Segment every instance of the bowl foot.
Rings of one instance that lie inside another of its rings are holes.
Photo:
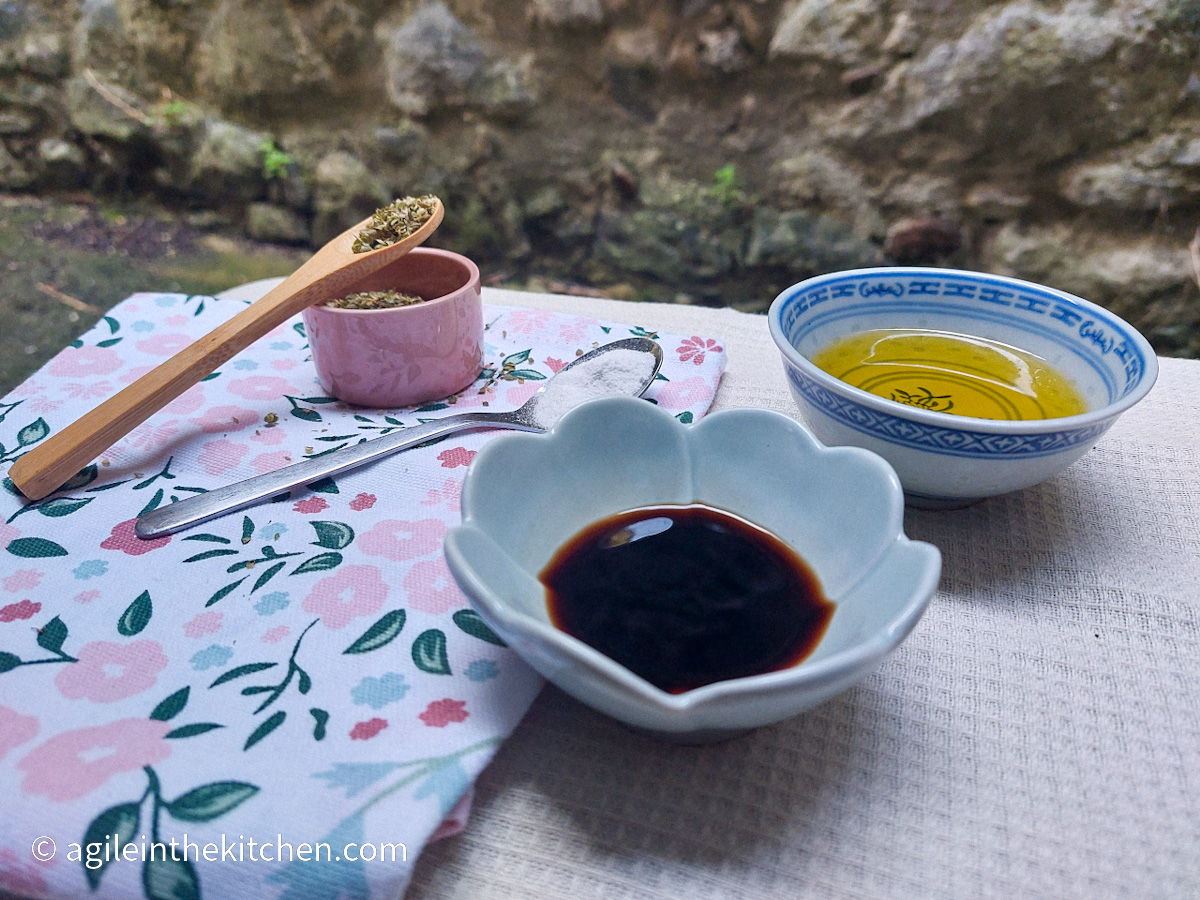
[[[707,729],[685,732],[674,732],[645,728],[626,724],[626,727],[635,732],[664,742],[682,745],[698,745],[718,743],[740,737],[755,729],[749,728],[721,729]]]
[[[918,493],[905,491],[904,500],[906,505],[913,508],[933,510],[947,510],[960,509],[982,501],[984,497],[963,498],[955,497],[940,497]]]

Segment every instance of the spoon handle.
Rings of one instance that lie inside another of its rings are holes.
[[[338,295],[339,291],[407,252],[425,240],[442,219],[441,203],[419,230],[393,245],[355,256],[349,249],[354,237],[369,219],[351,228],[325,245],[271,292],[190,345],[16,460],[7,475],[30,501],[48,496],[91,460],[152,415],[246,347],[306,307]]]
[[[532,431],[541,430],[505,413],[485,413],[477,412],[456,415],[408,428],[231,484],[159,508],[139,516],[134,530],[139,537],[149,538],[176,532],[194,525],[255,504],[296,487],[343,472],[393,453],[435,440],[464,429],[486,427]]]

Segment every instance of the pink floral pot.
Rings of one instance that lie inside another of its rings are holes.
[[[347,289],[345,293],[391,289],[426,297],[425,303],[392,309],[350,310],[320,305],[306,308],[302,315],[321,387],[330,395],[349,403],[379,408],[410,406],[446,397],[468,386],[482,370],[483,326],[480,278],[477,266],[466,257],[445,250],[418,248]]]

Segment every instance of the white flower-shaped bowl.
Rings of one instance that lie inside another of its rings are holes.
[[[462,493],[463,524],[449,532],[444,546],[450,570],[480,616],[534,669],[577,699],[631,726],[681,741],[709,741],[799,714],[864,678],[907,636],[927,606],[940,574],[940,553],[932,545],[908,540],[902,532],[903,497],[897,475],[881,457],[859,448],[827,448],[802,426],[782,413],[755,409],[726,410],[687,426],[647,402],[631,398],[610,398],[588,402],[565,415],[549,433],[498,436],[473,459]],[[665,692],[550,623],[544,587],[537,577],[560,547],[586,526],[615,513],[644,506],[694,502],[729,511],[773,532],[809,563],[836,608],[824,635],[810,656],[791,668],[709,684],[677,695]]]

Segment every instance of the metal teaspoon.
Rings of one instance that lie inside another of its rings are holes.
[[[621,350],[648,354],[653,362],[648,375],[638,384],[629,384],[632,396],[640,396],[654,380],[662,363],[662,350],[656,342],[648,338],[632,337],[605,344],[572,361],[549,380],[518,409],[508,412],[475,412],[458,414],[409,428],[194,496],[140,515],[135,526],[135,533],[142,538],[151,538],[176,532],[200,523],[255,504],[301,485],[343,472],[399,451],[435,440],[461,430],[484,427],[539,432],[549,429],[563,410],[563,392],[567,385],[596,392],[582,397],[579,401],[615,394],[614,389],[601,378],[588,380],[582,377],[593,373],[584,370],[606,367],[605,355]]]

